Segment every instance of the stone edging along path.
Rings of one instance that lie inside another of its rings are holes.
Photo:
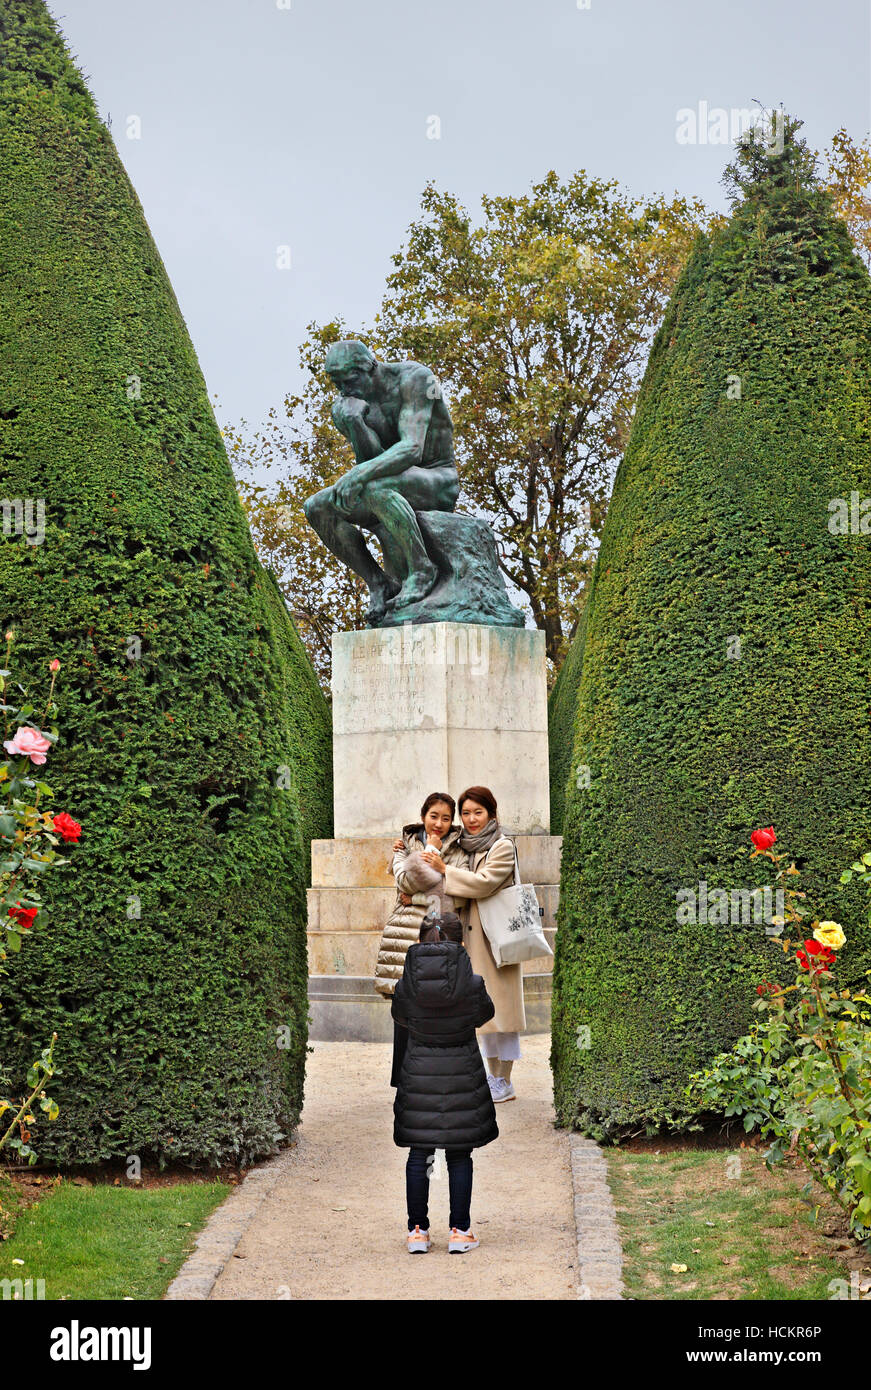
[[[613,1202],[607,1180],[607,1163],[596,1142],[573,1133],[568,1136],[578,1257],[579,1300],[619,1300],[623,1298],[622,1253]],[[196,1239],[195,1248],[167,1290],[165,1300],[208,1300],[215,1284],[264,1201],[294,1161],[298,1151],[295,1144],[247,1174],[237,1189],[215,1210]]]
[[[577,1231],[579,1298],[586,1300],[619,1300],[623,1298],[622,1266],[623,1260],[615,1209],[607,1178],[607,1163],[600,1147],[591,1139],[574,1134],[569,1137],[575,1221]]]
[[[203,1229],[196,1238],[195,1248],[167,1289],[164,1300],[207,1300],[216,1281],[230,1259],[261,1205],[287,1170],[296,1155],[297,1147],[295,1143],[272,1158],[248,1172],[241,1182],[212,1213]]]

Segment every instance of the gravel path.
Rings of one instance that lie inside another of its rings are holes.
[[[431,1180],[429,1205],[433,1247],[427,1255],[412,1257],[407,1253],[404,1168],[407,1151],[392,1144],[393,1090],[389,1084],[392,1046],[386,1044],[317,1042],[308,1059],[305,1102],[297,1145],[214,1286],[212,1299],[420,1299],[518,1299],[577,1300],[578,1262],[568,1135],[554,1131],[548,1034],[521,1038],[522,1059],[513,1066],[518,1099],[497,1106],[500,1138],[474,1153],[472,1225],[482,1245],[465,1255],[447,1256],[448,1192],[446,1166]]]

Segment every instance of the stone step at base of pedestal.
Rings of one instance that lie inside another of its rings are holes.
[[[312,885],[316,888],[387,888],[395,893],[395,885],[389,866],[392,860],[393,846],[397,831],[390,835],[359,837],[354,839],[312,840],[311,847]],[[545,885],[558,885],[560,880],[561,836],[516,834],[515,838],[522,881]]]
[[[396,885],[391,888],[341,887],[312,887],[307,889],[307,919],[309,932],[366,932],[376,930],[380,933],[396,904]],[[534,887],[543,913],[541,920],[544,928],[553,930],[556,926],[560,886],[535,883]]]
[[[389,1000],[376,993],[370,976],[333,975],[312,975],[308,982],[308,994],[311,1019],[309,1041],[344,1041],[393,1042],[393,1024]],[[549,1032],[552,977],[548,974],[525,974],[524,979],[524,1001],[527,1023],[526,1033],[544,1033]]]
[[[373,977],[383,931],[379,928],[375,930],[309,930],[307,934],[308,966],[313,977]],[[523,975],[535,975],[551,972],[553,958],[545,956],[522,962]],[[544,937],[553,952],[556,933],[554,928],[544,927]]]

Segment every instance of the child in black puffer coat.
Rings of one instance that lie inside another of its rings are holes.
[[[480,976],[473,974],[469,957],[462,943],[462,923],[453,912],[425,920],[420,930],[420,943],[408,948],[402,979],[397,982],[392,1002],[392,1015],[399,1025],[391,1082],[397,1089],[394,1105],[394,1143],[410,1149],[406,1170],[408,1213],[408,1249],[412,1254],[430,1249],[428,1214],[429,1177],[435,1149],[444,1149],[448,1167],[450,1200],[449,1253],[464,1253],[480,1244],[471,1229],[470,1210],[473,1169],[471,1149],[484,1146],[499,1136],[495,1110],[475,1031],[494,1016],[495,1008]]]

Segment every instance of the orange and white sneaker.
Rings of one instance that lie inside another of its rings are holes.
[[[472,1249],[477,1248],[480,1242],[471,1229],[467,1231],[461,1231],[454,1227],[450,1231],[448,1253],[464,1253]]]
[[[424,1253],[429,1251],[431,1244],[431,1239],[429,1230],[422,1230],[417,1224],[413,1231],[408,1231],[407,1244],[409,1253]]]

